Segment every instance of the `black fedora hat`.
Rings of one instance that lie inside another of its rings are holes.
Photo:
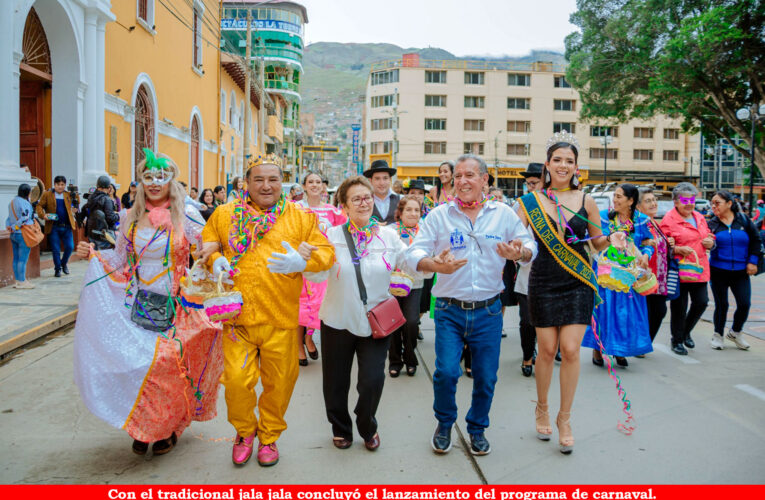
[[[425,185],[424,180],[420,179],[413,179],[409,181],[409,184],[407,188],[407,192],[409,192],[413,189],[418,189],[423,191],[424,193],[425,189]]]
[[[393,168],[390,168],[386,160],[376,160],[371,164],[370,169],[363,172],[363,175],[368,178],[372,177],[374,173],[379,172],[383,172],[388,173],[391,177],[396,175],[397,170]]]
[[[520,173],[524,178],[533,177],[537,177],[541,178],[544,165],[541,163],[529,163],[527,167],[526,171]]]

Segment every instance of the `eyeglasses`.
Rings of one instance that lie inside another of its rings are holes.
[[[371,204],[373,200],[374,199],[370,196],[367,196],[363,197],[355,197],[350,200],[351,204],[355,206],[360,206],[363,204]]]

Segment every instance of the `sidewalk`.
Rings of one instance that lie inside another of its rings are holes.
[[[743,331],[748,334],[765,341],[765,274],[751,278],[752,293],[751,294],[751,307],[747,321],[744,326]],[[714,301],[711,290],[712,289],[708,289],[709,297],[709,304],[702,317],[702,319],[711,323],[713,321],[714,305]],[[729,292],[729,308],[727,318],[726,328],[731,326],[734,311],[736,310],[735,301],[732,292]]]
[[[30,280],[37,287],[33,289],[16,289],[11,286],[0,288],[0,319],[0,356],[5,356],[7,353],[75,321],[82,282],[87,266],[85,260],[69,263],[70,274],[57,278],[53,277],[53,269],[43,269],[41,277]]]

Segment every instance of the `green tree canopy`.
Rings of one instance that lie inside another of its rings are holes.
[[[682,118],[684,131],[695,131],[702,124],[705,132],[713,132],[730,140],[737,136],[749,142],[751,122],[736,118],[737,109],[765,103],[765,0],[577,0],[578,11],[571,15],[571,22],[581,29],[566,37],[566,55],[570,63],[567,73],[568,81],[579,90],[582,102],[581,115],[585,119],[619,122],[634,118],[649,118],[659,114]],[[765,173],[765,134],[759,133],[756,142],[756,166]],[[749,150],[740,149],[749,157]]]

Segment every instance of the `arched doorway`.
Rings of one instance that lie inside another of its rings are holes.
[[[134,168],[145,158],[144,147],[154,151],[154,118],[155,114],[151,98],[145,84],[141,84],[136,95],[135,106],[134,133],[134,155],[135,161]]]
[[[200,130],[198,117],[194,116],[191,123],[190,152],[190,162],[189,185],[198,189],[199,191],[199,164],[200,142]]]
[[[31,8],[27,16],[23,33],[22,46],[23,57],[20,63],[19,112],[20,163],[28,166],[32,176],[40,178],[47,187],[51,185],[50,159],[45,150],[46,136],[50,138],[52,68],[50,50],[45,30],[35,9]]]

